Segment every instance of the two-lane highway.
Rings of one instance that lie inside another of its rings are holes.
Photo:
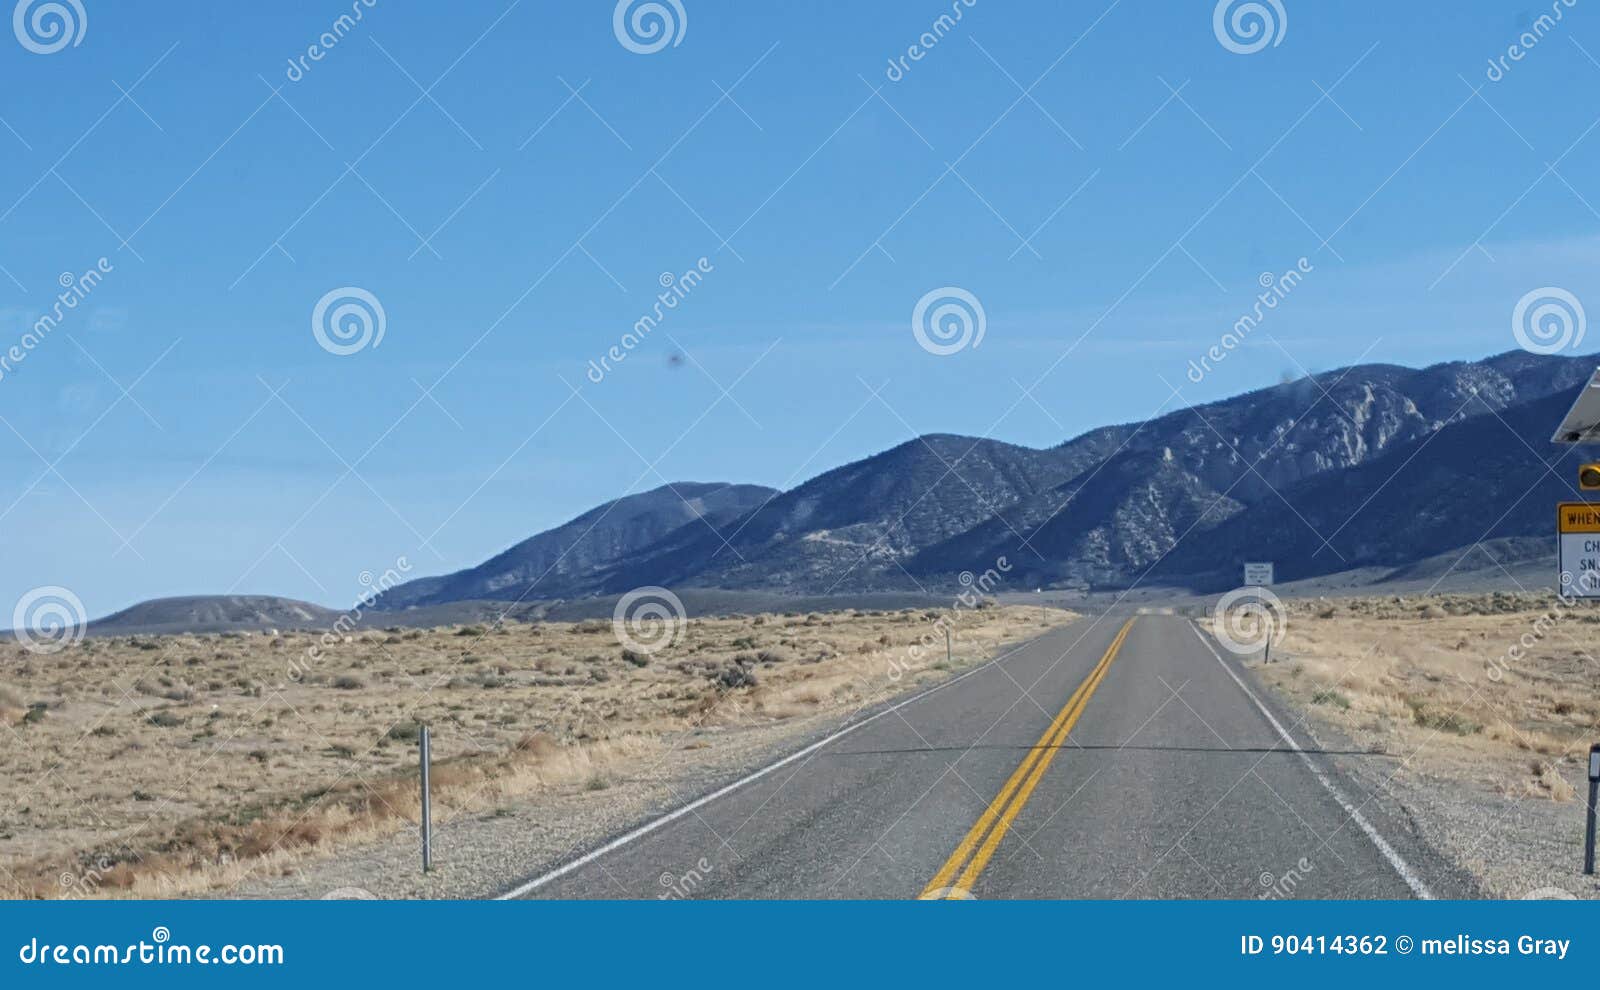
[[[786,761],[513,889],[512,896],[563,898],[656,898],[669,890],[662,879],[693,875],[693,896],[732,898],[1229,898],[1250,897],[1398,898],[1428,896],[1447,869],[1401,825],[1383,819],[1382,804],[1333,771],[1325,755],[1300,751],[1310,741],[1239,667],[1186,619],[1171,615],[1105,616],[1082,619],[1019,647],[937,690],[898,704]]]

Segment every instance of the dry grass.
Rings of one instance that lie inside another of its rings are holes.
[[[1287,638],[1274,655],[1285,662],[1253,666],[1263,678],[1319,720],[1334,725],[1362,747],[1399,757],[1408,767],[1512,797],[1568,802],[1575,794],[1569,781],[1600,732],[1600,694],[1594,687],[1600,672],[1600,608],[1553,608],[1551,596],[1499,594],[1305,601],[1291,603]]]
[[[1071,619],[1070,613],[1028,606],[971,610],[767,615],[692,620],[672,647],[652,656],[624,651],[606,622],[359,632],[308,658],[321,634],[186,636],[92,639],[53,656],[18,653],[0,676],[0,723],[9,727],[0,767],[14,800],[0,808],[0,897],[169,896],[224,891],[237,882],[399,830],[417,821],[416,725],[432,725],[436,819],[489,810],[545,789],[598,792],[666,747],[693,747],[692,732],[728,731],[842,713],[987,658],[1001,646]],[[945,663],[940,617],[956,631],[956,662]]]

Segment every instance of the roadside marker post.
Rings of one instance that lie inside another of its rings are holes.
[[[431,746],[429,726],[421,726],[419,741],[421,801],[421,836],[422,868],[424,873],[431,871],[431,795],[430,780]]]
[[[1275,569],[1274,562],[1244,562],[1243,567],[1243,584],[1248,588],[1255,588],[1259,594],[1275,582]],[[1263,609],[1263,617],[1268,629],[1263,656],[1263,664],[1272,662],[1270,653],[1272,640],[1275,633],[1275,620],[1270,611]]]
[[[953,650],[950,630],[948,625],[944,625],[944,631],[947,648],[947,665],[953,667]]]
[[[1597,793],[1600,789],[1600,743],[1591,747],[1588,766],[1589,789],[1588,794],[1586,828],[1584,874],[1593,876],[1595,869],[1596,814]]]

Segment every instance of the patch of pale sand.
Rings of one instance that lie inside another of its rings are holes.
[[[573,813],[609,821],[592,794],[622,793],[623,768],[666,753],[688,732],[725,731],[759,749],[764,727],[792,738],[815,720],[833,717],[986,659],[1003,643],[1024,639],[1074,618],[1070,613],[1033,607],[766,615],[689,620],[670,647],[647,656],[622,649],[608,621],[382,631],[333,638],[312,634],[92,638],[51,657],[22,652],[0,678],[0,716],[17,734],[0,752],[0,771],[22,797],[0,812],[0,896],[175,896],[210,892],[405,831],[417,821],[415,725],[433,726],[435,819],[444,823],[502,810],[532,795],[577,797]],[[954,658],[944,660],[943,624],[954,632]]]

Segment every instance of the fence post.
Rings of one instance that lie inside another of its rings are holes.
[[[422,725],[419,739],[421,803],[421,835],[422,867],[424,874],[431,870],[431,797],[430,776],[431,752],[430,731],[428,726]]]
[[[1595,872],[1595,850],[1596,834],[1597,792],[1600,788],[1600,744],[1592,745],[1589,757],[1588,772],[1589,784],[1586,823],[1584,874],[1592,876]]]

